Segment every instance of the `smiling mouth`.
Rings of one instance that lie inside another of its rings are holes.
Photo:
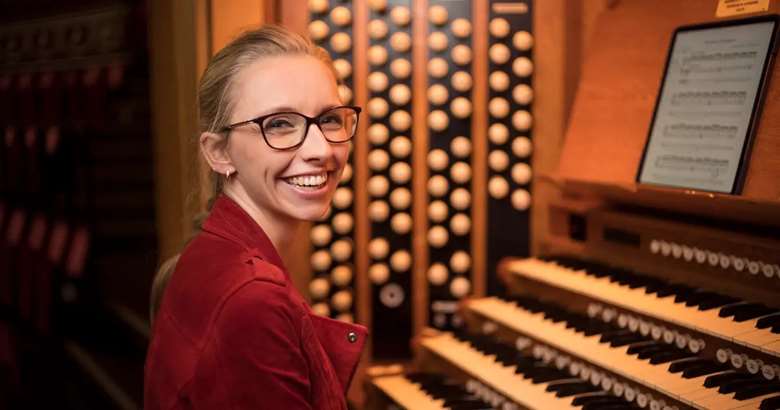
[[[322,172],[322,173],[314,175],[297,176],[286,178],[282,178],[285,182],[298,188],[305,189],[315,190],[324,187],[327,183],[329,179],[329,172]]]

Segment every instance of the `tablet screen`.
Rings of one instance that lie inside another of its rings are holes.
[[[638,182],[667,186],[728,193],[738,193],[749,149],[750,136],[754,133],[761,93],[770,58],[776,22],[775,18],[678,29],[674,36],[648,139],[638,177]]]

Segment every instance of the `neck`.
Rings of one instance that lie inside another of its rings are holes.
[[[223,193],[239,204],[262,229],[266,233],[282,260],[287,261],[289,256],[285,253],[292,249],[292,245],[298,234],[298,232],[303,225],[303,222],[284,215],[279,215],[260,209],[244,190],[236,189],[231,186],[226,186]]]

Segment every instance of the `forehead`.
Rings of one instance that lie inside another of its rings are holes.
[[[234,84],[233,95],[235,102],[233,113],[233,120],[243,120],[272,112],[281,107],[291,108],[308,115],[316,115],[327,107],[339,104],[336,81],[332,72],[325,63],[315,57],[304,55],[287,55],[263,58],[243,68],[239,73]]]

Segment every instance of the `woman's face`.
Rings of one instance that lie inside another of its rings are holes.
[[[233,129],[228,140],[227,152],[237,172],[229,184],[238,184],[235,188],[244,190],[260,211],[272,217],[288,217],[299,220],[315,220],[320,218],[327,210],[349,155],[350,143],[329,143],[316,125],[310,125],[303,143],[296,149],[282,151],[271,149],[263,139],[259,126],[253,123]],[[244,68],[236,77],[233,90],[234,108],[230,123],[235,123],[282,111],[294,111],[313,118],[332,107],[341,105],[333,72],[322,61],[310,56],[294,55],[265,58]],[[319,186],[309,186],[321,182]]]

